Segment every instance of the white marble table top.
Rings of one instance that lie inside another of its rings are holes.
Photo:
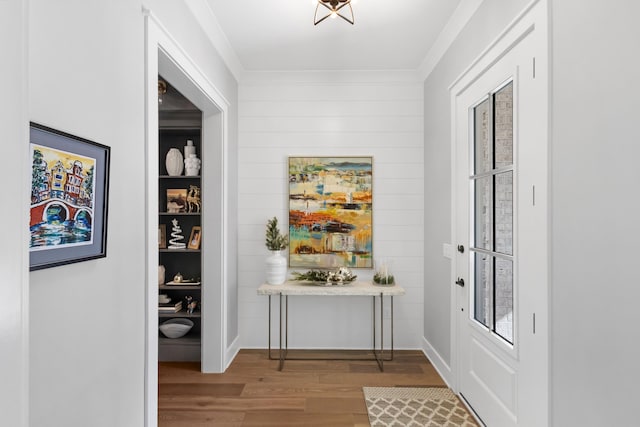
[[[371,282],[357,281],[341,286],[326,286],[315,283],[302,281],[288,281],[283,284],[277,285],[262,284],[257,291],[258,295],[302,295],[347,296],[377,296],[381,294],[385,296],[399,296],[405,294],[405,290],[401,287],[397,285],[378,285]]]

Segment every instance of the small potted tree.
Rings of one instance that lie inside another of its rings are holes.
[[[275,216],[267,222],[265,243],[268,250],[271,251],[271,255],[266,259],[267,277],[267,283],[273,285],[278,285],[284,283],[286,279],[287,267],[287,260],[280,252],[288,247],[288,236],[280,232],[277,219]]]

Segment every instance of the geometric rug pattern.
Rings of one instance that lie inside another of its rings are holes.
[[[447,388],[379,387],[363,387],[367,408],[370,423],[372,427],[476,427],[479,426],[451,390]]]

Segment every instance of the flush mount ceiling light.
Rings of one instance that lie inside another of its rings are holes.
[[[314,18],[314,26],[320,23],[329,17],[335,18],[339,17],[343,19],[353,25],[354,23],[354,17],[353,10],[351,6],[351,0],[317,0],[317,3]],[[329,10],[329,13],[325,16],[321,18],[318,18],[318,11],[321,6]],[[344,16],[340,11],[344,8],[348,8],[349,16],[351,17]]]

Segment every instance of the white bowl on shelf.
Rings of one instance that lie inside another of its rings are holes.
[[[168,338],[179,338],[185,335],[190,331],[194,324],[191,320],[184,318],[174,318],[166,321],[162,323],[159,327],[160,331]]]

